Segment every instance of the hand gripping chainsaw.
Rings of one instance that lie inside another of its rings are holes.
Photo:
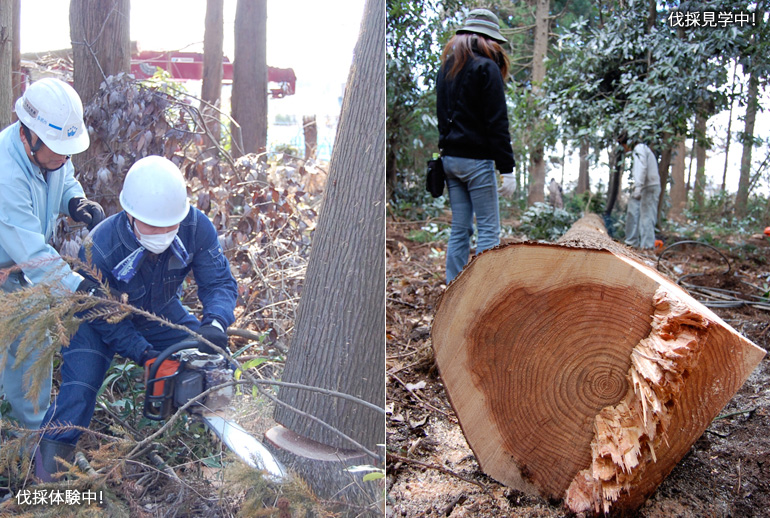
[[[204,354],[197,350],[198,341],[186,340],[168,347],[156,358],[148,362],[145,367],[146,390],[143,414],[149,419],[157,421],[165,420],[190,401],[212,388],[232,381],[234,368],[227,358],[220,354]],[[204,422],[224,444],[249,465],[266,473],[267,477],[276,482],[288,481],[288,473],[281,463],[256,439],[237,424],[221,416],[230,403],[234,392],[231,385],[213,390],[185,409],[188,413]]]

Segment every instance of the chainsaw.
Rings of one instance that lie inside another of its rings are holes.
[[[156,358],[148,362],[145,367],[146,391],[143,413],[149,420],[160,421],[165,420],[186,404],[208,390],[233,380],[234,367],[229,360],[220,354],[204,354],[197,350],[198,342],[194,340],[187,340],[173,345],[166,349]],[[265,472],[267,477],[275,482],[287,482],[289,475],[285,468],[262,444],[239,425],[222,417],[221,413],[229,406],[234,392],[232,384],[211,391],[185,409],[189,414],[202,421],[225,445],[250,466]]]

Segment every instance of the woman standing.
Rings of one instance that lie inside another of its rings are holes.
[[[515,164],[511,146],[504,83],[508,76],[509,60],[501,45],[507,41],[500,32],[498,17],[487,9],[477,9],[470,12],[463,27],[458,30],[443,50],[437,84],[437,109],[439,133],[439,146],[446,175],[452,214],[452,224],[446,259],[447,282],[451,281],[462,269],[468,260],[475,213],[478,232],[476,251],[480,252],[498,245],[500,228],[497,185],[495,174],[495,165],[504,179],[499,194],[510,197],[515,189],[515,180],[512,172]]]

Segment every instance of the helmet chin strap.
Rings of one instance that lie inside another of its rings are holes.
[[[39,161],[36,155],[37,151],[39,151],[43,143],[42,139],[38,136],[37,141],[33,147],[32,143],[31,132],[29,128],[26,125],[22,124],[21,125],[23,131],[29,147],[33,162],[39,167],[44,174],[60,169],[64,164],[58,168],[54,169],[49,169],[42,165]]]

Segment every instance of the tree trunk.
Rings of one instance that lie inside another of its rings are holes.
[[[221,106],[221,92],[223,73],[223,31],[224,27],[223,14],[224,0],[207,0],[205,20],[203,70],[201,97],[202,101],[200,109],[204,119],[206,128],[214,145],[219,143],[221,132],[221,125],[220,114],[218,110]]]
[[[677,146],[672,158],[672,183],[670,192],[671,200],[671,208],[669,214],[670,219],[679,219],[683,211],[686,207],[687,200],[687,196],[685,180],[685,166],[686,148],[685,141],[683,138]]]
[[[317,132],[316,115],[310,116],[303,116],[303,129],[305,148],[304,157],[306,160],[315,158],[317,149]]]
[[[746,215],[749,191],[751,167],[752,153],[754,145],[754,129],[758,105],[758,79],[753,69],[749,76],[749,80],[747,102],[743,140],[743,150],[741,161],[739,184],[736,197],[735,208],[736,217],[739,219]]]
[[[24,80],[21,73],[20,37],[21,13],[21,0],[13,0],[13,40],[12,63],[12,81],[13,95],[14,103],[22,94],[22,85]],[[16,117],[14,113],[11,120],[15,121]]]
[[[267,0],[238,0],[235,21],[235,43],[233,73],[233,83],[231,101],[233,118],[240,126],[244,153],[265,153],[267,140],[267,85],[266,36]]]
[[[535,19],[535,30],[532,71],[532,87],[533,95],[537,97],[542,96],[542,84],[545,78],[546,69],[545,62],[548,45],[550,0],[537,0]],[[544,130],[542,120],[538,117],[535,122],[536,127],[534,132],[537,137],[533,148],[530,154],[530,185],[528,197],[528,205],[544,201],[545,177],[545,163],[544,156],[545,152],[542,133]]]
[[[130,70],[130,40],[129,36],[130,0],[71,0],[69,13],[70,33],[73,50],[73,86],[78,93],[85,107],[98,91],[101,83],[106,77]],[[82,174],[85,170],[97,171],[102,164],[96,163],[98,146],[93,140],[88,149],[72,158],[76,170]],[[87,192],[94,186],[83,185]]]
[[[658,202],[657,215],[656,221],[660,222],[661,220],[664,203],[663,203],[666,193],[666,188],[669,178],[669,170],[671,163],[673,149],[668,145],[664,144],[666,146],[661,153],[659,163],[658,165],[661,189]],[[663,132],[663,142],[665,143],[669,142],[670,134]]]
[[[12,71],[13,69],[13,47],[14,21],[13,0],[0,0],[0,128],[4,128],[12,122],[12,107],[15,100],[13,96]]]
[[[380,407],[384,407],[384,366],[385,262],[384,238],[385,208],[384,156],[385,150],[385,88],[383,71],[385,67],[385,8],[383,0],[367,0],[364,17],[347,85],[319,223],[313,238],[311,254],[293,336],[283,376],[284,381],[303,383],[350,394]],[[282,401],[331,425],[374,453],[384,442],[384,414],[357,403],[312,392],[282,388],[278,396]],[[303,416],[279,405],[275,412],[275,420],[299,435],[326,446],[354,451],[356,445]],[[334,475],[310,479],[320,494],[331,496],[341,488],[332,486]],[[343,473],[342,481],[352,491],[357,491],[349,473]],[[334,459],[328,469],[339,474],[341,466]]]
[[[728,115],[728,124],[726,132],[725,145],[725,159],[722,182],[721,189],[723,193],[726,192],[726,179],[728,168],[728,164],[729,150],[731,142],[731,135],[732,116],[734,104],[734,98],[730,97],[730,101]],[[737,59],[734,65],[731,93],[735,90],[738,62]]]
[[[576,193],[579,194],[590,190],[589,165],[589,161],[588,157],[590,152],[589,143],[587,139],[582,139],[579,152],[579,175],[576,189]]]
[[[703,142],[706,137],[706,126],[708,117],[704,114],[699,112],[696,117],[694,145],[695,145],[696,167],[695,180],[693,190],[693,199],[696,209],[702,209],[704,202],[705,181],[706,183],[705,172],[706,148]]]
[[[129,36],[130,0],[70,0],[70,32],[73,49],[73,75],[74,87],[80,96],[85,106],[97,92],[101,83],[106,77],[130,70],[130,41]]]
[[[581,219],[557,244],[521,243],[493,249],[475,257],[448,288],[438,304],[431,334],[436,361],[446,390],[466,438],[484,472],[507,486],[551,499],[564,499],[573,512],[635,509],[641,505],[681,459],[766,353],[742,336],[667,278],[630,255],[631,251],[609,239],[598,215]]]

